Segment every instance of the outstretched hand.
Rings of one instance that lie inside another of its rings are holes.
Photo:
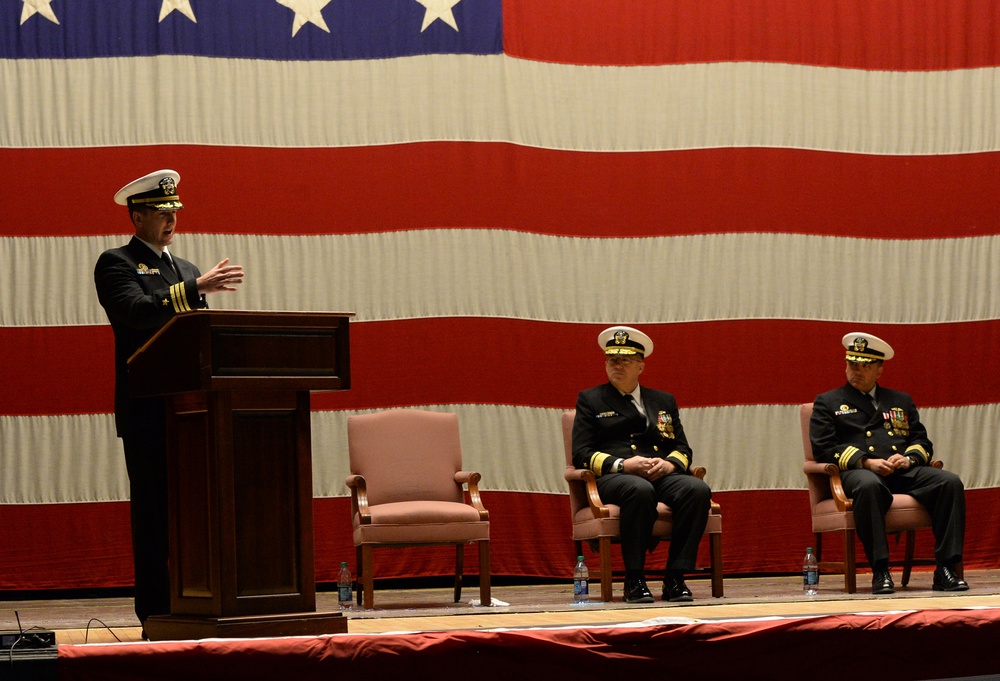
[[[226,291],[235,291],[237,286],[243,282],[244,274],[242,266],[236,265],[229,265],[229,258],[225,258],[210,270],[198,277],[197,282],[199,293],[205,294]]]

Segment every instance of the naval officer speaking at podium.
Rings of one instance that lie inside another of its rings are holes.
[[[130,508],[135,580],[135,612],[141,624],[150,616],[170,613],[165,405],[163,398],[130,398],[128,391],[127,359],[175,315],[207,306],[205,294],[235,290],[243,281],[243,268],[224,259],[203,275],[194,264],[168,253],[177,229],[177,212],[183,207],[178,194],[179,174],[172,170],[159,170],[128,183],[114,195],[115,202],[126,207],[135,236],[124,246],[107,250],[99,256],[94,274],[98,298],[110,321],[115,339],[115,418],[117,435],[122,439],[130,487]]]

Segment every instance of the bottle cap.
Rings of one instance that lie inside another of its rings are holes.
[[[578,562],[582,562],[583,560],[583,556],[581,555],[579,556],[578,557]]]
[[[341,563],[341,567],[345,567],[347,566],[347,562],[346,561],[342,561]]]

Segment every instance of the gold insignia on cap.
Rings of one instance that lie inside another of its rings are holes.
[[[629,334],[624,331],[620,330],[615,333],[614,337],[614,341],[616,345],[625,345],[629,339]]]
[[[175,182],[173,177],[167,176],[160,180],[159,185],[165,196],[175,195],[176,189]]]
[[[868,340],[862,337],[854,338],[853,347],[854,351],[859,352],[866,352],[868,345]]]

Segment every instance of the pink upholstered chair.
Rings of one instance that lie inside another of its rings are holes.
[[[813,457],[809,428],[813,407],[812,403],[800,404],[800,424],[805,457],[803,470],[807,477],[816,555],[821,570],[826,569],[844,573],[846,593],[856,593],[856,573],[855,530],[851,499],[847,498],[843,488],[839,470],[836,465],[819,463]],[[896,494],[885,518],[886,532],[905,533],[905,550],[903,563],[902,585],[907,586],[913,565],[935,565],[934,559],[914,559],[914,546],[916,529],[931,528],[931,519],[925,508],[912,496],[904,494]],[[825,561],[822,557],[822,534],[829,532],[843,532],[843,549],[844,559],[840,561]],[[931,466],[942,468],[942,461],[933,460]]]
[[[490,581],[489,516],[481,501],[478,486],[481,474],[463,470],[457,414],[405,409],[348,417],[348,442],[351,475],[345,480],[352,493],[352,524],[359,576],[358,603],[366,609],[373,608],[373,548],[449,544],[456,546],[454,601],[460,601],[465,542],[477,542],[479,549],[480,602],[484,605],[491,605]],[[471,503],[466,502],[463,484],[467,485]]]
[[[601,601],[612,602],[612,576],[610,548],[612,543],[618,543],[620,538],[619,523],[620,508],[616,505],[603,503],[600,498],[595,477],[592,471],[576,468],[572,459],[572,429],[576,410],[563,413],[561,419],[566,465],[564,476],[569,486],[573,541],[578,555],[582,555],[582,543],[586,541],[590,547],[598,552],[600,563]],[[721,547],[722,529],[721,507],[713,500],[705,532],[710,541],[710,563],[712,595],[719,598],[724,596]],[[661,503],[657,505],[658,517],[654,524],[652,536],[665,540],[670,540],[672,528],[672,515],[669,507]],[[703,479],[707,470],[703,467],[693,467],[691,473]]]

